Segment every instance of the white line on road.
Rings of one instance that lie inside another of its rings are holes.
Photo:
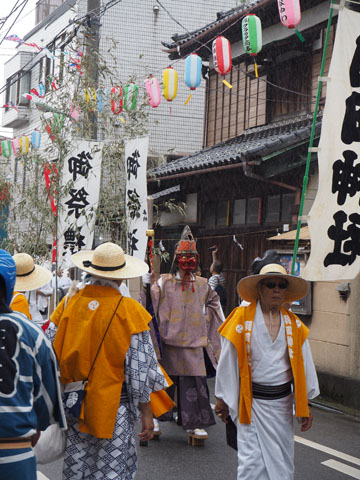
[[[321,451],[330,455],[360,466],[360,459],[325,446],[298,436],[295,436],[295,441],[302,444],[314,449]],[[356,478],[360,478],[360,477],[353,477]]]
[[[360,470],[359,470],[355,468],[344,464],[335,460],[326,460],[328,461],[321,462],[323,466],[324,465],[342,473],[343,473],[356,479],[360,479]]]

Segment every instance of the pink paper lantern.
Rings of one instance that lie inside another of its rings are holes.
[[[219,36],[213,41],[212,45],[212,49],[214,65],[215,70],[220,74],[225,75],[231,70],[232,65],[231,50],[230,43],[224,36]]]
[[[294,28],[300,23],[301,19],[301,15],[300,4],[299,0],[278,0],[278,6],[281,23],[288,28]]]
[[[155,108],[159,106],[161,102],[161,96],[159,83],[157,79],[151,75],[144,82],[147,93],[148,93],[149,103],[151,107]]]

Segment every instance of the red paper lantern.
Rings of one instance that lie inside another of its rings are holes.
[[[300,3],[299,0],[278,0],[278,6],[281,23],[288,28],[294,28],[300,23],[301,17]]]
[[[223,36],[219,36],[213,41],[212,45],[212,49],[214,65],[215,70],[219,73],[223,75],[227,74],[231,69],[232,65],[231,52],[230,42]]]

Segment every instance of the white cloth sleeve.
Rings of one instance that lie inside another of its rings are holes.
[[[230,415],[233,421],[236,421],[238,416],[240,383],[237,353],[235,348],[232,343],[225,338],[221,336],[221,343],[222,347],[219,361],[217,369],[215,388],[215,397],[223,400],[229,408]]]
[[[309,400],[310,400],[318,396],[320,393],[317,375],[312,357],[310,346],[308,339],[306,339],[302,347],[302,352],[303,356],[305,373],[307,389],[307,396]]]

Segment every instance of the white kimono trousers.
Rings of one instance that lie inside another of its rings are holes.
[[[293,480],[294,473],[293,393],[281,399],[270,400],[253,399],[252,405],[251,424],[240,424],[238,420],[239,398],[239,374],[236,348],[226,338],[222,337],[222,349],[216,376],[215,396],[223,400],[229,407],[231,417],[237,425],[238,461],[238,480]],[[251,337],[252,381],[262,385],[280,385],[290,381],[293,377],[287,348],[284,321],[281,316],[281,326],[277,337],[273,343],[268,332],[259,303],[258,302]],[[319,394],[319,386],[308,340],[305,340],[302,349],[306,379],[308,400],[314,398]]]

